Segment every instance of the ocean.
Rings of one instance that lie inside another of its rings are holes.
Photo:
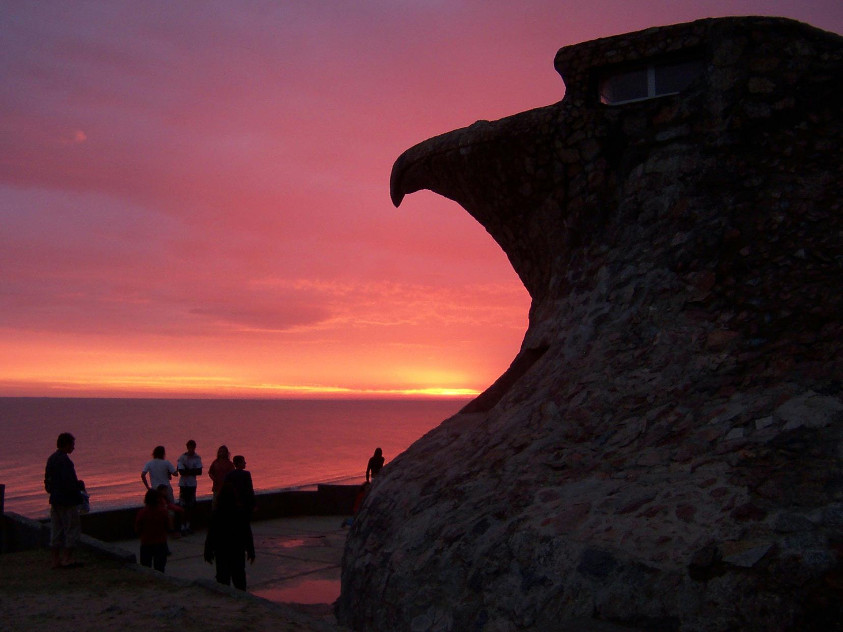
[[[166,446],[166,458],[175,465],[188,439],[194,439],[205,468],[198,487],[198,498],[210,497],[210,479],[206,474],[219,446],[225,443],[233,455],[244,454],[257,491],[308,488],[320,483],[358,483],[364,481],[367,462],[376,447],[382,447],[387,463],[419,438],[468,403],[466,399],[387,400],[337,400],[121,399],[91,398],[0,398],[0,483],[5,485],[5,510],[37,519],[49,515],[48,498],[43,486],[44,467],[60,432],[71,432],[76,438],[76,449],[71,455],[79,478],[85,481],[91,500],[91,511],[141,505],[145,489],[139,474],[157,444]]]

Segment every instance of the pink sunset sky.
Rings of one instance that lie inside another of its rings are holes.
[[[561,100],[565,87],[553,68],[553,56],[561,46],[653,26],[728,15],[781,15],[843,33],[843,3],[839,0],[750,1],[620,0],[563,1],[417,0],[226,2],[121,1],[79,2],[0,0],[0,391],[2,396],[371,396],[478,393],[492,383],[514,359],[526,328],[530,300],[497,244],[458,205],[425,191],[409,196],[397,211],[389,201],[390,166],[401,152],[423,139],[485,119],[495,119]]]

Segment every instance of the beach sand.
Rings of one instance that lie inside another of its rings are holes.
[[[121,632],[206,632],[246,630],[256,632],[271,631],[334,632],[346,629],[336,625],[328,607],[295,609],[258,598],[249,594],[218,586],[211,581],[191,582],[161,575],[148,569],[103,558],[81,549],[76,559],[84,564],[81,568],[55,570],[51,568],[49,550],[34,550],[0,555],[0,628],[7,630],[70,632],[113,630]]]

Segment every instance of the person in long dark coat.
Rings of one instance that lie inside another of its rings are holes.
[[[216,562],[216,582],[226,585],[233,584],[236,589],[246,590],[245,559],[254,564],[255,556],[254,541],[248,517],[237,506],[237,498],[235,488],[229,481],[222,485],[217,498],[217,507],[212,511],[204,548],[204,559],[209,563]]]
[[[236,494],[236,501],[238,509],[243,512],[250,521],[255,505],[255,494],[252,480],[250,472],[245,469],[246,461],[244,456],[240,455],[236,455],[233,459],[235,469],[227,474],[225,478],[225,483],[230,483],[234,486]]]

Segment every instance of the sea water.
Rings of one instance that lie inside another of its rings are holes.
[[[48,498],[43,485],[46,458],[56,449],[56,438],[60,432],[71,432],[76,438],[76,449],[71,455],[79,478],[84,480],[91,497],[92,511],[140,505],[145,491],[141,478],[141,471],[156,445],[165,445],[166,457],[175,465],[189,438],[195,440],[205,469],[199,480],[198,498],[209,497],[211,484],[207,471],[220,445],[227,445],[232,455],[243,454],[257,491],[310,487],[319,483],[362,483],[367,463],[375,448],[381,446],[387,463],[421,436],[458,411],[466,403],[465,399],[391,400],[285,400],[34,398],[0,398],[0,484],[5,484],[5,510],[36,518],[49,515]]]

